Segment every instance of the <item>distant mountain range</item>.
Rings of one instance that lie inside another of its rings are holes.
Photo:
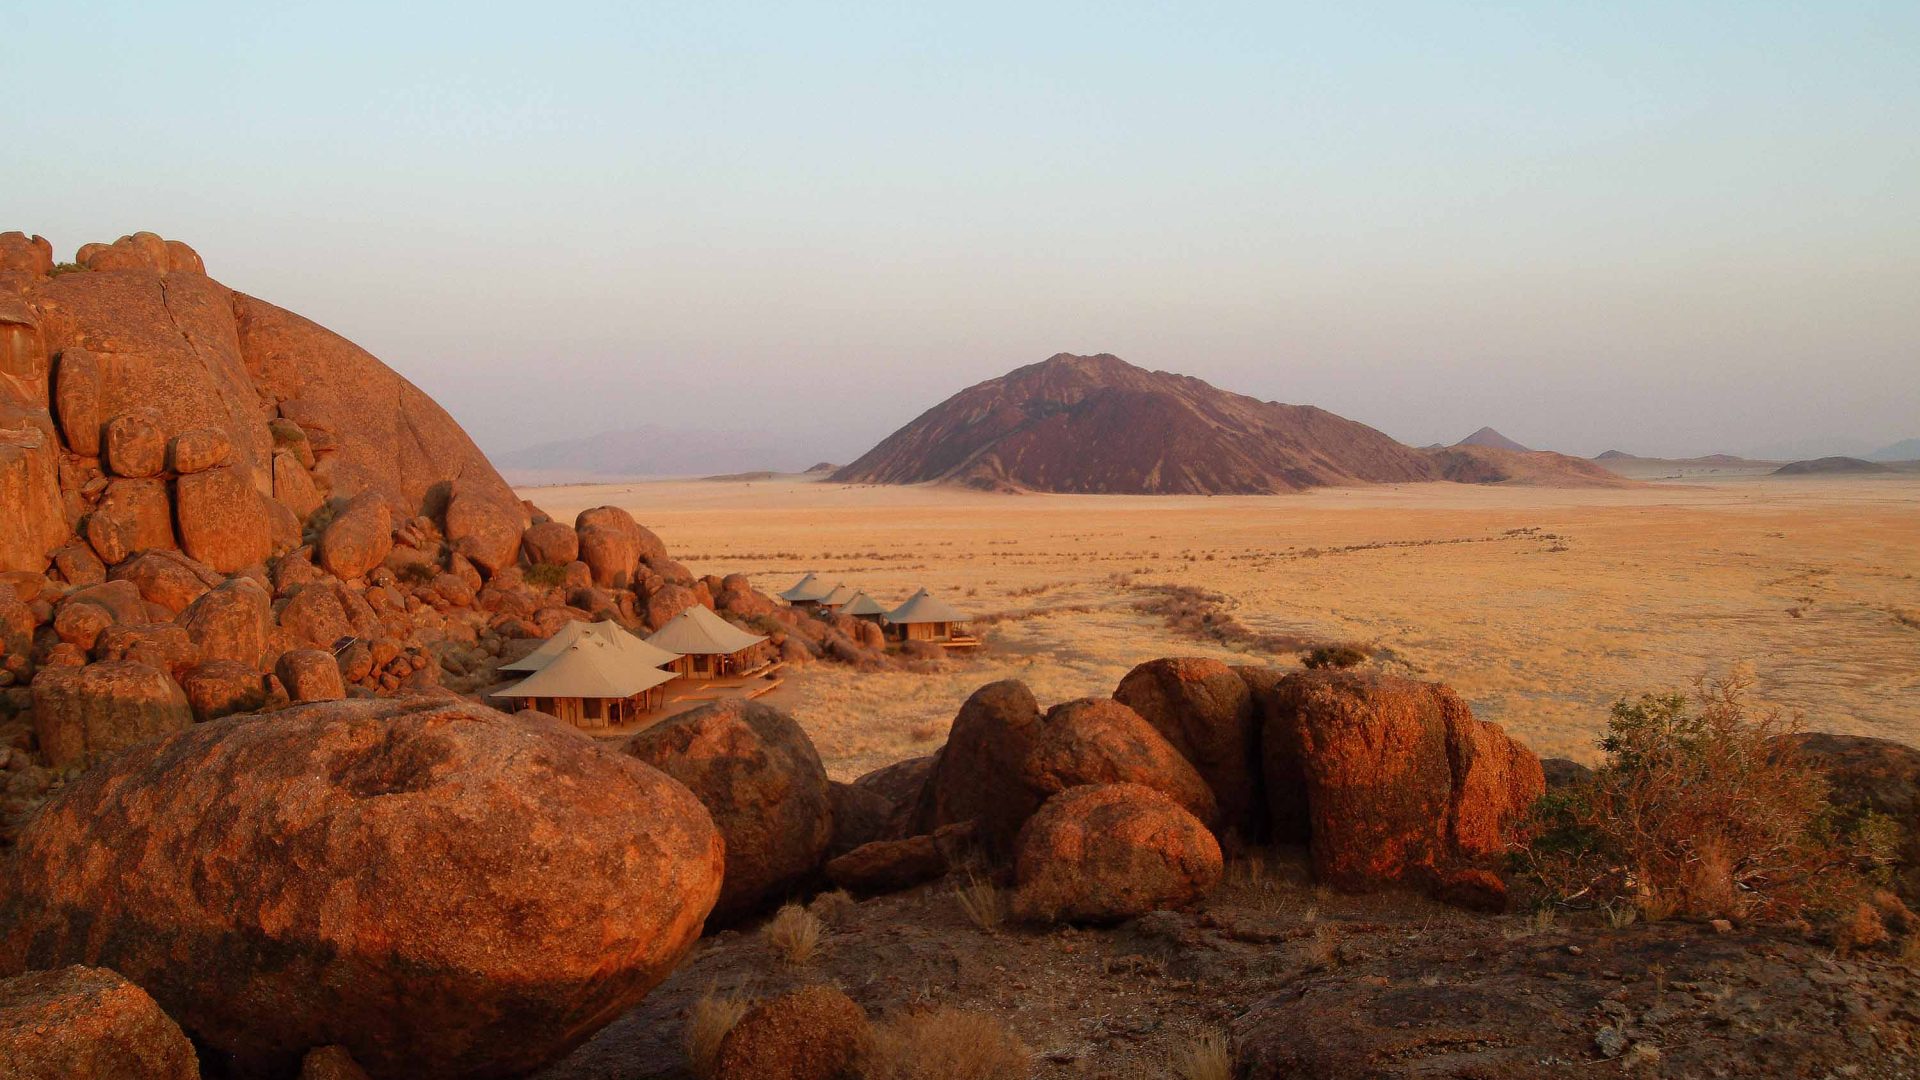
[[[663,476],[696,476],[763,471],[798,471],[819,454],[817,448],[797,447],[765,435],[738,431],[702,431],[646,425],[635,428],[549,442],[492,457],[496,464],[512,478],[555,481]]]
[[[1313,406],[1282,404],[1224,391],[1194,377],[1140,368],[1109,354],[1081,356],[1064,353],[965,389],[920,416],[831,477],[838,482],[902,484],[948,482],[995,490],[1133,494],[1265,494],[1320,486],[1445,480],[1606,486],[1624,482],[1591,462],[1559,455],[1472,444],[1423,452],[1407,446],[1372,428]]]
[[[1911,461],[1920,460],[1920,438],[1909,438],[1886,446],[1867,454],[1866,459],[1871,461],[1882,462]]]

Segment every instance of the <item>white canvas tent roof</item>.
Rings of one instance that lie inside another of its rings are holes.
[[[619,647],[594,634],[582,634],[531,676],[509,687],[492,693],[492,697],[532,698],[537,697],[603,699],[624,699],[667,682],[675,677],[673,673],[639,662]]]
[[[868,615],[887,615],[887,609],[863,591],[859,591],[851,598],[839,607],[840,613],[851,616]]]
[[[501,671],[533,672],[540,670],[582,637],[595,637],[615,647],[625,660],[647,667],[660,667],[678,658],[677,654],[658,648],[628,632],[611,620],[589,623],[575,619],[568,623],[529,655],[515,662],[499,666]]]
[[[945,602],[935,598],[923,587],[905,602],[886,616],[889,622],[900,624],[946,623],[966,621],[966,616]]]
[[[839,585],[819,601],[825,607],[838,607],[844,604],[860,591],[846,585]]]
[[[792,602],[818,601],[828,595],[834,588],[818,578],[815,573],[809,572],[793,586],[778,595],[783,599]]]
[[[695,604],[681,612],[646,640],[651,644],[681,655],[713,655],[734,653],[768,640],[763,636],[753,635],[729,623],[703,605]]]

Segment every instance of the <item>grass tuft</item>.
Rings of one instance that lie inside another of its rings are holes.
[[[877,1025],[860,1073],[864,1080],[1027,1080],[1032,1065],[1032,1052],[997,1017],[940,1005],[932,1010],[899,1014]]]
[[[798,966],[809,963],[818,953],[826,937],[826,928],[821,919],[800,905],[789,903],[780,908],[763,928],[763,937],[787,964]]]
[[[747,1000],[729,995],[719,995],[715,986],[711,984],[690,1010],[685,1033],[685,1045],[693,1073],[700,1080],[712,1080],[716,1077],[719,1051],[723,1040],[750,1007]]]
[[[1223,1032],[1211,1031],[1202,1034],[1175,1052],[1172,1063],[1175,1076],[1182,1080],[1232,1080],[1234,1064],[1229,1041]]]

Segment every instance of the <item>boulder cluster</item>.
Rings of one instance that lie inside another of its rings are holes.
[[[571,619],[613,619],[630,628],[656,629],[691,604],[703,604],[770,637],[761,660],[831,658],[872,668],[898,664],[858,619],[819,620],[777,605],[739,575],[696,577],[624,510],[600,506],[563,523],[518,500],[460,427],[435,403],[371,355],[311,322],[213,281],[192,248],[145,232],[81,248],[74,263],[56,265],[43,238],[0,233],[0,734],[0,843],[62,778],[120,749],[228,715],[351,697],[474,691]]]
[[[1516,825],[1545,788],[1536,756],[1492,724],[1475,720],[1463,700],[1443,685],[1375,675],[1231,667],[1210,659],[1172,658],[1145,663],[1124,677],[1112,699],[1082,699],[1042,711],[1026,686],[1013,680],[982,687],[961,708],[946,745],[933,756],[888,767],[833,789],[836,820],[827,877],[852,891],[884,891],[942,875],[970,848],[982,852],[1015,882],[1014,912],[1031,918],[1112,921],[1195,900],[1219,881],[1223,852],[1261,841],[1307,844],[1318,880],[1355,892],[1391,885],[1411,886],[1468,906],[1498,908],[1507,900],[1498,865]]]

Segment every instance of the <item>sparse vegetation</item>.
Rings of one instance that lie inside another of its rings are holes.
[[[957,904],[975,926],[987,933],[995,933],[1002,927],[1006,914],[1006,903],[1001,891],[991,879],[970,875],[967,884],[954,890],[954,896]]]
[[[710,985],[705,993],[694,1003],[689,1012],[684,1039],[692,1073],[701,1080],[713,1080],[717,1075],[717,1063],[721,1043],[749,1008],[749,1002],[743,998],[718,994],[716,987]]]
[[[76,262],[59,262],[54,264],[49,272],[49,276],[55,277],[71,273],[87,272],[88,268]]]
[[[558,587],[564,584],[566,579],[566,566],[557,563],[543,562],[528,567],[524,574],[525,581],[534,586],[546,588]]]
[[[1614,705],[1602,747],[1607,759],[1590,777],[1541,800],[1517,862],[1548,904],[1602,910],[1613,925],[1626,925],[1628,908],[1642,918],[1812,919],[1857,939],[1871,936],[1860,923],[1883,918],[1873,902],[1875,884],[1887,879],[1899,838],[1897,825],[1881,814],[1829,805],[1824,777],[1776,738],[1794,729],[1777,711],[1757,711],[1747,703],[1748,678],[1698,682],[1692,693],[1649,694]]]
[[[424,561],[403,562],[395,575],[400,581],[412,585],[424,585],[434,581],[439,569],[432,564]]]
[[[865,1080],[1026,1080],[1031,1067],[1031,1050],[995,1016],[941,1005],[930,1010],[901,1013],[875,1026],[874,1037],[859,1074]]]
[[[1341,669],[1354,667],[1368,660],[1371,654],[1365,647],[1352,643],[1338,643],[1312,647],[1301,653],[1303,666],[1312,669],[1332,668]]]
[[[1234,1064],[1229,1040],[1222,1031],[1210,1031],[1201,1034],[1175,1052],[1172,1063],[1174,1075],[1181,1080],[1232,1080]]]
[[[808,905],[808,910],[828,926],[837,926],[843,924],[849,917],[857,904],[853,897],[845,889],[837,889],[830,892],[824,892],[816,896]]]
[[[820,918],[799,904],[789,903],[780,908],[764,927],[762,932],[766,940],[785,963],[797,966],[809,963],[818,953],[827,935],[826,927]]]

